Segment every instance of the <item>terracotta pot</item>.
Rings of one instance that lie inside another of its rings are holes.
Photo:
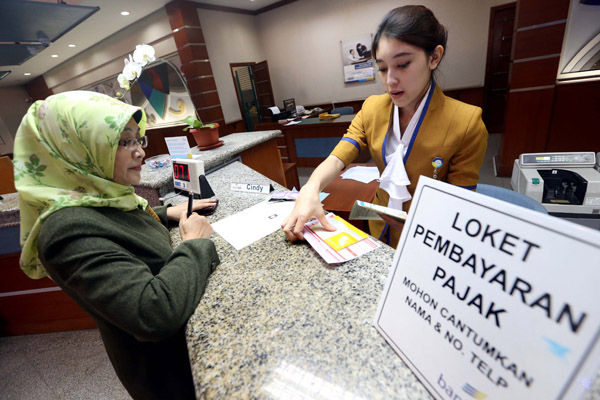
[[[189,130],[192,134],[199,148],[200,147],[204,147],[213,145],[219,143],[219,131],[218,133],[219,124],[215,122],[212,128],[205,127],[198,129],[191,129]]]

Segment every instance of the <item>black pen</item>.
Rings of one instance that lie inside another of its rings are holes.
[[[187,213],[187,215],[188,219],[191,215],[193,211],[193,204],[194,196],[192,192],[189,192],[188,208]]]

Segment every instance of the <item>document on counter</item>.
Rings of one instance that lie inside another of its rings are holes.
[[[358,200],[356,200],[350,214],[349,219],[354,220],[383,220],[378,214],[384,214],[393,218],[397,221],[404,223],[407,217],[407,213],[403,211]]]
[[[281,202],[262,202],[238,213],[218,221],[212,225],[214,230],[220,235],[237,250],[239,250],[280,229],[282,223],[286,216],[290,214],[295,204],[293,201],[283,201]]]
[[[368,183],[376,179],[379,179],[380,177],[377,167],[356,166],[349,169],[342,174],[342,179],[353,179],[364,183]]]
[[[325,231],[318,220],[312,220],[305,224],[305,228],[303,234],[307,241],[328,264],[342,263],[358,257],[381,246],[378,243],[366,234],[351,225],[333,213],[329,213],[326,217],[330,223],[338,229],[334,232]]]

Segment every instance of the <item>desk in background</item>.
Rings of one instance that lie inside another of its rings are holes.
[[[343,115],[336,119],[323,121],[316,117],[304,119],[300,123],[286,126],[280,123],[267,123],[258,125],[257,129],[280,129],[283,136],[279,138],[278,144],[282,157],[283,162],[295,163],[297,167],[317,167],[331,152],[346,132],[352,121],[355,115]],[[363,152],[356,161],[360,163],[368,162],[370,155],[368,152]]]
[[[289,159],[300,167],[317,167],[331,152],[345,133],[354,117],[354,115],[343,115],[338,118],[331,120],[321,121],[318,117],[308,118],[295,125],[284,126],[282,130],[284,137]]]

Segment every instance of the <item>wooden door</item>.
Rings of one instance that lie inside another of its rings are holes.
[[[509,89],[509,71],[513,38],[513,32],[515,19],[516,3],[510,3],[491,8],[485,83],[485,97],[483,111],[483,118],[489,133],[499,133],[503,132],[504,122],[504,114],[506,99]]]
[[[274,98],[268,66],[267,60],[251,65],[252,72],[256,89],[258,100],[260,107],[260,112],[263,121],[270,121],[270,115],[269,108],[275,106]]]

